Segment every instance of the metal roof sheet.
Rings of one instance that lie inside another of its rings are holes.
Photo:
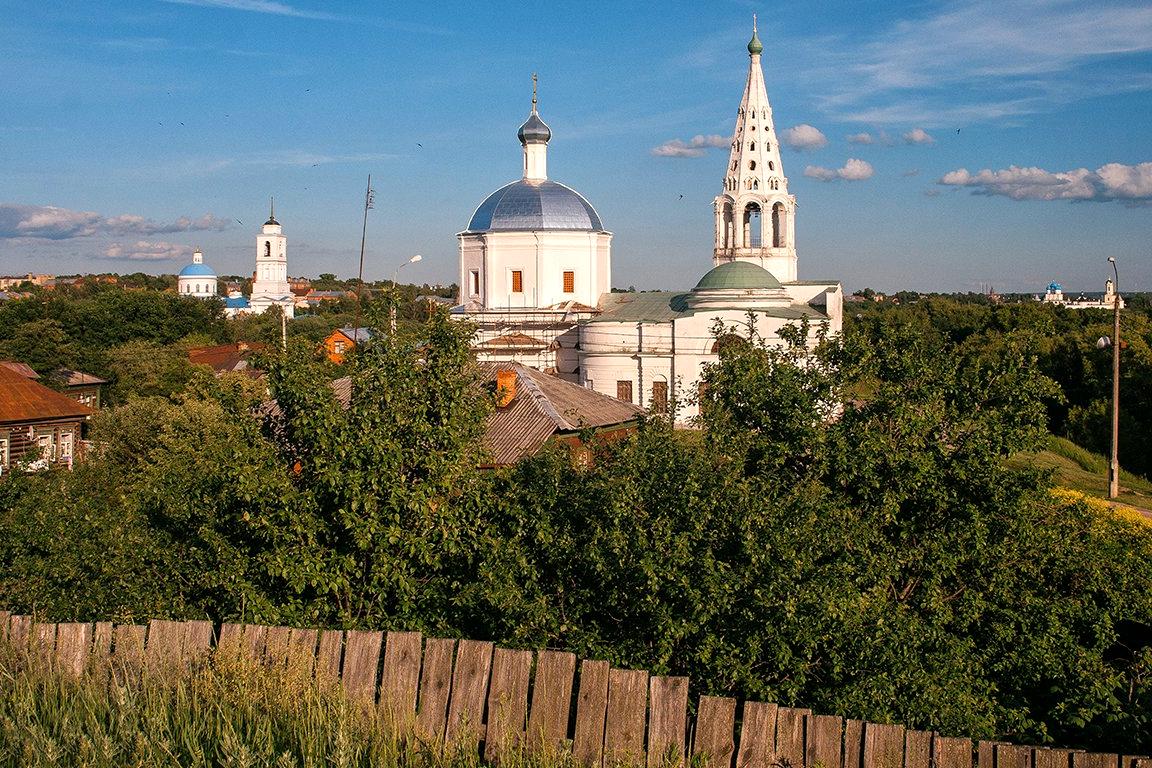
[[[93,413],[92,409],[65,395],[55,391],[4,366],[0,366],[0,423],[18,423],[51,419],[70,418],[83,419]]]

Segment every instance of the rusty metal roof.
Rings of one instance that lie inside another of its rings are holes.
[[[74,387],[106,384],[108,381],[94,375],[70,369],[60,369],[53,375],[60,379],[66,387]]]
[[[495,410],[489,420],[484,438],[492,465],[507,465],[536,452],[554,435],[589,428],[597,429],[634,422],[645,412],[642,408],[523,365],[512,363],[482,363],[481,367],[487,380],[495,381],[497,370],[513,370],[516,374],[516,394],[509,406]]]
[[[40,379],[41,377],[36,371],[26,364],[21,362],[4,360],[0,361],[0,365],[25,377],[31,379]]]
[[[83,419],[93,413],[92,409],[65,395],[55,391],[4,366],[0,366],[0,423],[20,423],[53,419],[70,418]]]
[[[231,344],[203,347],[195,347],[188,350],[188,359],[192,364],[209,366],[217,373],[242,371],[249,375],[260,374],[255,369],[249,368],[248,359],[254,353],[268,349],[268,344],[257,342],[239,342]]]

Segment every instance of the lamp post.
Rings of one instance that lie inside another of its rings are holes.
[[[1109,473],[1109,498],[1116,499],[1119,494],[1118,436],[1119,426],[1119,386],[1120,350],[1121,346],[1120,333],[1120,301],[1118,272],[1115,258],[1110,256],[1107,261],[1112,265],[1114,271],[1113,300],[1114,327],[1112,344],[1113,348],[1113,378],[1111,451]]]
[[[393,337],[396,331],[396,287],[399,271],[404,267],[410,264],[418,262],[422,260],[422,255],[416,254],[396,267],[393,273],[391,285],[392,300],[390,310],[390,327]]]

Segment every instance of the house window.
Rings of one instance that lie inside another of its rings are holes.
[[[340,354],[344,353],[347,347],[345,341],[336,341],[334,344],[334,351],[336,354]]]
[[[575,289],[574,284],[574,271],[563,271],[563,293],[574,293]]]
[[[617,399],[630,403],[633,402],[632,380],[617,380]]]
[[[7,437],[3,438],[0,438],[0,467],[7,467],[9,458],[8,443]]]
[[[73,434],[70,432],[65,432],[60,435],[60,456],[62,460],[66,460],[72,457],[73,441]]]
[[[469,274],[470,296],[479,296],[480,280],[479,270],[471,270]]]
[[[655,413],[662,414],[667,413],[668,407],[668,387],[667,382],[657,381],[652,383],[651,410]]]
[[[513,270],[511,273],[511,285],[512,283],[511,292],[514,293],[523,293],[523,282],[522,271],[518,270]]]
[[[39,457],[40,460],[55,461],[55,446],[52,440],[52,436],[47,434],[41,434],[36,438]]]

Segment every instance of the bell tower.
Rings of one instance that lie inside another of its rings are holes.
[[[283,233],[282,227],[274,216],[274,199],[270,205],[270,215],[256,239],[257,251],[251,298],[252,306],[260,312],[272,304],[279,304],[289,318],[293,316],[293,300],[288,280],[286,249],[286,238]]]
[[[733,261],[748,261],[766,269],[782,282],[796,281],[797,274],[794,236],[795,196],[788,194],[787,179],[783,173],[777,137],[765,86],[761,64],[762,43],[759,39],[754,15],[753,34],[747,48],[750,61],[746,85],[737,116],[722,192],[714,201],[715,227],[714,266]]]

